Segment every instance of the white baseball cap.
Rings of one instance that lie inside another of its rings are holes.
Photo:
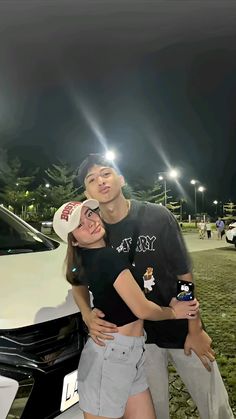
[[[55,212],[53,220],[53,228],[56,233],[63,241],[68,242],[68,234],[78,227],[80,223],[81,210],[85,206],[93,210],[97,209],[99,206],[99,202],[93,199],[89,199],[82,202],[75,201],[69,202],[64,204]]]

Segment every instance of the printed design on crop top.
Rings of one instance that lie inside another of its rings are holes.
[[[150,237],[149,235],[143,236],[145,235],[140,235],[137,240],[136,252],[143,253],[147,252],[148,251],[155,251],[155,249],[154,245],[156,241],[156,236],[152,236]],[[120,245],[116,247],[116,249],[119,253],[123,252],[127,253],[130,251],[130,247],[132,242],[132,237],[128,237],[123,239]]]
[[[155,279],[153,275],[153,269],[152,267],[148,267],[147,266],[146,271],[143,276],[144,284],[144,290],[145,294],[146,294],[152,291],[152,289],[155,284]]]

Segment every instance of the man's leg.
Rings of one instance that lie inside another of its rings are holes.
[[[148,382],[152,397],[156,413],[158,419],[169,419],[169,394],[168,371],[167,367],[168,365],[168,353],[166,349],[160,348],[154,344],[147,344],[145,353],[146,359],[146,369]]]
[[[194,352],[192,350],[192,355],[188,356],[184,355],[184,350],[180,349],[172,349],[168,351],[173,359],[173,363],[197,406],[201,419],[234,419],[232,411],[229,405],[228,396],[222,379],[216,362],[211,363],[212,371],[208,372]]]

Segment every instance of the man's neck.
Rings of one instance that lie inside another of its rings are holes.
[[[101,216],[104,221],[109,224],[113,224],[117,223],[123,219],[128,215],[130,208],[130,201],[126,199],[122,194],[121,196],[119,196],[111,202],[103,204],[100,204],[100,210]]]

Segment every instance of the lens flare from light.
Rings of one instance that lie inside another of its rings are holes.
[[[109,150],[105,153],[107,154],[105,155],[107,160],[114,161],[116,157],[115,153],[113,152],[115,151]]]

